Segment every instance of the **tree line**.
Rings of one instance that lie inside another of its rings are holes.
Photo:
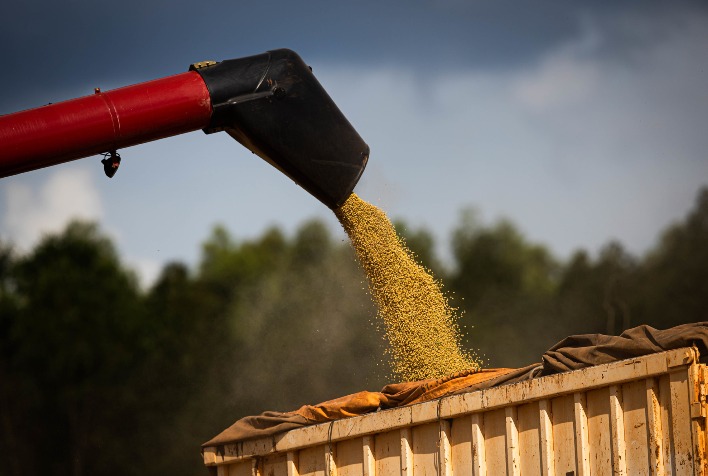
[[[155,283],[147,290],[140,289],[135,275],[122,261],[110,239],[94,223],[72,222],[62,233],[46,236],[27,254],[15,253],[10,243],[0,243],[0,455],[0,475],[55,474],[204,474],[198,446],[240,417],[266,410],[289,410],[363,389],[378,390],[388,381],[384,347],[362,273],[348,244],[335,237],[321,221],[308,221],[290,237],[273,227],[254,239],[240,240],[223,227],[216,227],[203,244],[198,266],[192,268],[177,262],[166,265]],[[596,257],[580,250],[567,261],[559,260],[544,246],[529,242],[511,221],[484,225],[471,212],[464,215],[452,235],[453,263],[446,267],[436,255],[433,235],[426,229],[411,230],[401,221],[396,226],[417,258],[440,279],[461,316],[465,345],[485,356],[486,367],[521,366],[538,361],[543,351],[567,335],[579,333],[616,333],[642,323],[661,328],[708,318],[708,188],[701,190],[689,214],[663,232],[653,249],[641,257],[627,252],[619,242],[608,243]]]

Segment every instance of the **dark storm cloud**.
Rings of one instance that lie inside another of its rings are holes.
[[[177,72],[190,62],[209,58],[220,59],[248,55],[279,47],[290,47],[301,53],[306,60],[363,64],[402,64],[421,71],[463,66],[498,67],[531,59],[552,45],[574,34],[578,27],[577,12],[574,8],[552,7],[550,2],[541,2],[533,9],[521,13],[516,11],[516,2],[457,2],[453,1],[337,2],[314,0],[295,3],[282,1],[240,2],[215,0],[199,2],[156,0],[125,0],[121,2],[57,1],[9,2],[0,8],[4,24],[0,32],[0,40],[3,62],[14,67],[0,79],[0,112],[10,112],[13,107],[30,107],[36,105],[30,99],[45,102],[61,100],[47,91],[84,87],[88,92],[97,83],[115,82],[120,85],[126,79],[145,79]]]
[[[659,3],[638,2],[597,2],[584,6],[574,2],[539,1],[529,5],[507,0],[487,1],[437,0],[336,2],[321,0],[297,2],[273,1],[241,2],[221,0],[190,1],[180,0],[126,0],[118,2],[28,0],[23,2],[7,2],[1,7],[0,50],[4,64],[12,66],[0,79],[0,113],[64,99],[57,94],[91,90],[95,86],[115,86],[175,73],[185,69],[190,62],[206,59],[222,59],[258,53],[271,48],[288,47],[296,50],[308,61],[373,66],[389,65],[407,68],[420,75],[458,68],[498,69],[511,68],[533,61],[558,44],[576,36],[586,20],[595,18],[610,19],[634,7],[649,12],[661,7]],[[615,54],[622,49],[610,42],[609,53]]]

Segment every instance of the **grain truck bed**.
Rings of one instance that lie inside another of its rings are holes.
[[[567,338],[544,354],[543,364],[511,371],[433,399],[348,418],[338,419],[275,433],[265,426],[266,436],[233,440],[228,429],[203,447],[204,463],[222,475],[302,475],[345,474],[372,476],[376,474],[413,474],[408,470],[414,466],[416,474],[449,474],[453,467],[466,474],[504,474],[648,474],[638,470],[650,467],[668,469],[654,474],[698,474],[705,461],[705,366],[699,364],[699,354],[708,355],[708,323],[695,323],[661,331],[643,325],[618,336],[586,335]],[[675,348],[663,352],[663,346]]]
[[[702,355],[708,356],[708,322],[698,322],[679,326],[661,331],[645,325],[629,329],[619,336],[592,334],[570,336],[549,349],[542,357],[542,362],[518,369],[489,369],[456,374],[443,379],[401,383],[388,385],[378,392],[364,391],[315,405],[307,405],[290,412],[265,412],[260,415],[242,418],[203,445],[205,447],[267,437],[297,428],[436,399],[444,396],[475,391],[523,381],[538,377],[589,367],[678,348],[696,346]]]

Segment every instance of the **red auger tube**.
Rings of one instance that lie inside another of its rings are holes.
[[[212,107],[209,92],[201,76],[195,70],[106,92],[97,91],[92,95],[6,115],[0,115],[0,178],[167,137],[205,128],[209,125],[212,112]]]

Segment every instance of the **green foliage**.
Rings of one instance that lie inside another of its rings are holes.
[[[292,237],[273,227],[254,239],[239,239],[217,226],[203,243],[201,260],[193,270],[180,263],[168,263],[150,290],[139,290],[134,274],[124,267],[112,244],[94,224],[74,222],[61,234],[45,237],[30,253],[22,256],[0,242],[0,418],[0,474],[204,474],[198,446],[241,416],[268,410],[285,410],[364,389],[380,389],[389,370],[383,361],[384,351],[363,275],[348,244],[334,238],[323,222],[304,222]],[[400,221],[396,227],[420,262],[440,278],[462,312],[469,346],[486,354],[489,366],[521,366],[537,361],[544,350],[568,335],[578,333],[616,333],[644,322],[661,328],[706,319],[708,296],[708,189],[703,189],[689,215],[666,231],[657,246],[645,257],[630,256],[619,243],[608,243],[596,257],[580,250],[563,264],[542,246],[530,242],[508,220],[485,226],[472,211],[465,212],[452,238],[453,266],[447,270],[437,257],[432,233],[422,228],[412,230]]]
[[[219,292],[227,300],[231,291],[258,278],[261,273],[278,265],[277,261],[285,250],[286,246],[285,239],[280,230],[273,228],[266,231],[263,236],[256,240],[239,243],[231,237],[228,231],[221,226],[217,226],[202,247],[202,259],[199,267],[201,280],[211,286],[215,292]]]
[[[140,299],[134,275],[122,268],[110,242],[99,235],[95,225],[75,222],[69,225],[63,235],[46,237],[32,253],[5,266],[3,282],[12,282],[14,309],[9,318],[4,316],[2,341],[3,399],[8,409],[3,441],[8,448],[13,467],[22,466],[23,473],[40,472],[50,474],[71,471],[76,474],[101,468],[104,462],[92,456],[106,440],[106,428],[112,428],[117,436],[130,422],[130,413],[127,419],[115,419],[117,413],[127,412],[129,399],[124,386],[130,379],[129,369],[140,363],[144,356],[140,330],[141,312]],[[124,452],[128,449],[119,439],[109,441]],[[26,453],[37,447],[42,448],[43,458]]]
[[[514,366],[518,360],[527,362],[535,359],[546,347],[545,340],[538,338],[549,333],[548,322],[540,328],[536,324],[551,312],[553,295],[558,284],[558,264],[544,247],[528,243],[512,223],[501,221],[490,227],[482,226],[474,212],[467,209],[463,214],[460,226],[453,232],[452,243],[456,267],[449,278],[449,285],[454,294],[456,304],[463,312],[462,327],[467,330],[467,345],[475,349],[493,366]]]
[[[617,334],[623,330],[645,322],[633,320],[630,309],[629,292],[637,279],[636,259],[626,253],[619,243],[611,242],[601,250],[597,260],[593,263],[584,251],[576,253],[566,267],[561,280],[557,298],[559,309],[558,314],[563,317],[564,326],[560,329],[566,334],[582,332],[587,333],[596,333]]]
[[[374,312],[364,289],[363,277],[348,246],[337,246],[322,222],[310,221],[300,227],[287,250],[279,257],[279,267],[266,270],[261,277],[236,291],[229,309],[231,334],[235,340],[233,360],[240,363],[223,377],[234,386],[233,394],[250,413],[262,411],[266,408],[285,410],[303,404],[332,398],[368,387],[376,388],[383,383],[376,374],[380,343],[370,322]],[[264,375],[278,376],[274,379],[263,379]]]
[[[633,300],[638,322],[647,322],[657,326],[664,327],[674,323],[708,319],[708,187],[704,187],[698,194],[694,208],[685,219],[665,231],[658,245],[642,263],[640,276],[637,280],[637,291]]]
[[[544,247],[527,243],[521,234],[511,222],[502,220],[489,229],[481,227],[472,213],[468,211],[463,217],[461,226],[453,232],[453,251],[457,268],[450,281],[453,289],[468,301],[468,305],[473,306],[493,300],[540,298],[550,295],[554,290],[557,265]]]

